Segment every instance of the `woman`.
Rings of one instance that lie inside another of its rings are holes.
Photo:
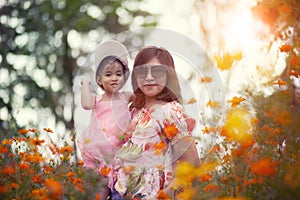
[[[169,184],[173,177],[174,168],[178,160],[187,161],[196,166],[200,163],[195,144],[188,127],[182,105],[180,104],[181,100],[180,88],[172,56],[166,49],[150,46],[140,50],[135,59],[132,77],[132,86],[136,97],[131,106],[131,110],[133,117],[127,132],[128,140],[117,153],[115,159],[115,175],[116,181],[114,186],[115,190],[125,197],[147,199],[155,199],[160,189],[170,194],[171,190]]]

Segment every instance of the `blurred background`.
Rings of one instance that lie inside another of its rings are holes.
[[[290,69],[286,62],[288,54],[283,53],[278,49],[285,43],[296,46],[294,54],[299,55],[299,2],[292,0],[285,1],[277,0],[188,0],[184,1],[176,0],[127,0],[117,1],[93,0],[87,1],[75,0],[2,0],[0,3],[0,40],[1,44],[0,53],[0,127],[1,137],[6,137],[10,134],[17,134],[17,129],[37,127],[53,129],[56,134],[57,140],[75,131],[76,120],[80,122],[75,116],[88,116],[87,112],[76,111],[81,104],[75,97],[80,91],[78,76],[91,71],[93,67],[91,59],[92,52],[102,40],[114,37],[118,39],[120,33],[147,27],[156,27],[171,30],[186,36],[202,47],[210,58],[215,62],[222,80],[226,99],[246,93],[270,95],[274,92],[274,88],[267,85],[274,79],[282,76],[288,76]],[[123,44],[130,49],[137,49],[144,45],[142,39],[148,35],[141,34],[138,38],[127,38]],[[299,79],[294,76],[292,84],[296,93],[299,87]],[[228,64],[221,63],[220,58],[227,58]],[[183,75],[187,81],[193,72]]]

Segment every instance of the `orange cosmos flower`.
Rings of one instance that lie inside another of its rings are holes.
[[[74,149],[69,146],[65,146],[67,147],[63,147],[59,149],[59,153],[62,154],[67,153],[69,155],[73,150]]]
[[[81,160],[79,160],[77,164],[79,165],[77,166],[83,166],[84,162]]]
[[[170,124],[164,127],[164,131],[168,139],[171,140],[175,137],[179,130],[178,129],[174,123]]]
[[[207,107],[216,108],[221,108],[221,106],[220,102],[214,101],[209,100],[206,105]]]
[[[206,127],[202,130],[203,134],[208,134],[210,131],[209,127]]]
[[[233,64],[234,61],[237,61],[242,59],[242,53],[240,52],[236,52],[238,53],[232,54],[227,53],[222,56],[217,55],[217,56],[214,57],[214,59],[217,63],[217,67],[221,70],[227,70],[231,68]]]
[[[202,130],[203,134],[207,134],[211,132],[217,132],[221,131],[217,128],[212,126],[208,127],[207,126]]]
[[[274,134],[277,135],[281,133],[281,132],[280,128],[274,128],[273,131]]]
[[[264,113],[266,116],[271,118],[272,117],[272,113],[269,111],[265,111]]]
[[[292,68],[296,68],[296,66],[300,65],[300,57],[295,55],[292,55],[290,58],[289,62]]]
[[[275,174],[276,170],[275,171],[276,162],[273,161],[269,158],[261,158],[261,159],[255,162],[250,165],[250,171],[255,174],[263,176],[270,176]]]
[[[53,133],[53,131],[49,128],[43,128],[43,130],[49,133]]]
[[[95,200],[101,200],[101,194],[99,193],[97,193],[95,197]]]
[[[37,133],[38,131],[39,130],[32,128],[34,129],[28,129],[29,132],[33,132]]]
[[[194,98],[190,98],[192,99],[189,99],[187,103],[190,104],[192,104],[196,102],[196,99]]]
[[[71,183],[74,179],[74,175],[77,173],[73,172],[69,172],[65,175],[68,176],[68,179]]]
[[[12,189],[16,189],[20,186],[16,183],[14,182],[10,184],[10,188]]]
[[[39,188],[41,189],[36,189],[32,190],[31,194],[34,198],[42,200],[46,200],[49,199],[48,192],[46,188]]]
[[[206,174],[204,175],[199,177],[198,180],[201,182],[208,181],[212,179],[212,176],[210,174]]]
[[[24,135],[28,133],[29,131],[26,129],[21,129],[17,131],[19,132],[17,133]]]
[[[220,145],[216,145],[212,148],[212,152],[220,152],[221,150],[221,149]]]
[[[291,76],[293,76],[297,78],[299,77],[299,73],[295,71],[291,70],[289,74]]]
[[[157,197],[157,199],[167,200],[171,199],[167,196],[167,194],[163,192],[164,191],[160,189],[158,192]]]
[[[99,172],[100,174],[101,175],[107,177],[111,171],[111,168],[106,166],[102,166],[104,167],[100,168]]]
[[[19,163],[18,167],[20,168],[18,169],[25,169],[25,170],[30,168],[30,166],[26,163]]]
[[[218,185],[214,184],[208,184],[204,189],[204,191],[209,191],[218,192]]]
[[[32,181],[38,184],[42,184],[42,179],[40,175],[36,174],[37,175],[32,176]]]
[[[226,101],[232,104],[230,105],[233,107],[234,107],[238,105],[242,102],[246,100],[245,98],[241,97],[233,97],[233,99],[231,100]]]
[[[291,45],[287,44],[285,44],[281,46],[280,49],[281,52],[286,52],[287,53],[291,51],[292,49]]]
[[[4,193],[3,194],[8,192],[8,188],[5,186],[1,186],[0,184],[0,193]]]
[[[51,141],[51,143],[47,145],[52,153],[54,155],[59,152],[59,148]]]
[[[77,173],[73,172],[68,172],[66,175],[66,176],[71,177],[72,177]]]
[[[152,147],[154,150],[154,155],[158,155],[163,153],[163,151],[166,147],[167,146],[165,142],[164,141],[160,141],[162,142],[154,143]]]
[[[36,138],[30,138],[30,143],[35,146],[42,146],[40,145],[46,141],[42,139],[39,139],[37,136]]]
[[[276,84],[279,86],[285,86],[286,84],[286,82],[281,80],[276,80],[278,81],[274,81],[273,84],[277,85]]]
[[[269,132],[273,130],[274,129],[270,128],[267,124],[263,126],[262,129],[264,131]]]
[[[202,83],[205,83],[212,82],[212,78],[210,77],[203,77],[199,80],[201,84]]]
[[[14,167],[10,166],[5,166],[4,168],[3,166],[2,173],[3,173],[7,175],[14,175],[15,173],[15,171]]]
[[[45,160],[45,158],[43,158],[41,154],[35,153],[33,154],[27,154],[24,159],[26,161],[34,163],[38,163]]]
[[[54,168],[50,166],[45,165],[44,167],[43,165],[43,170],[44,168],[43,172],[46,174],[47,174],[54,171]]]
[[[2,154],[7,153],[9,152],[9,149],[6,147],[0,146],[0,153],[4,153]]]
[[[2,140],[1,144],[3,145],[7,145],[7,144],[11,145],[12,143],[12,141],[10,140],[5,139],[3,140]]]
[[[75,178],[73,182],[73,183],[79,191],[84,192],[83,180],[80,178]]]
[[[44,182],[46,188],[48,189],[49,193],[53,199],[61,199],[61,198],[63,194],[63,187],[60,183],[60,182],[55,180],[51,178],[46,178]]]

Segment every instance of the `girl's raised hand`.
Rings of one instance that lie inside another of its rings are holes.
[[[91,83],[92,82],[86,79],[87,78],[82,78],[81,81],[81,85],[90,85]]]

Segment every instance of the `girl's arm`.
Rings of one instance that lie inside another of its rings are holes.
[[[87,80],[83,79],[81,81],[82,88],[81,89],[81,104],[84,109],[88,110],[92,109],[95,103],[95,96],[92,96],[90,90],[90,86],[91,82]]]

